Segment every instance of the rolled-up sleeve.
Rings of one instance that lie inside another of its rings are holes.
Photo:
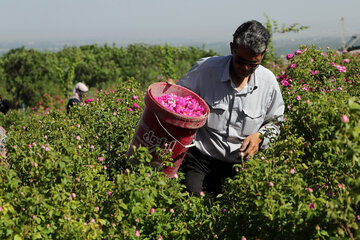
[[[279,86],[275,86],[270,98],[268,104],[266,115],[264,121],[264,123],[259,130],[259,131],[263,137],[263,141],[261,147],[261,149],[265,149],[269,147],[269,146],[280,134],[280,128],[281,124],[284,120],[284,103],[280,90]]]

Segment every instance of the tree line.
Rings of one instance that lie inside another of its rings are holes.
[[[216,55],[218,54],[212,50],[205,50],[204,47],[174,47],[167,44],[163,45],[131,44],[125,47],[116,47],[115,44],[111,46],[107,44],[101,46],[94,44],[77,47],[75,46],[66,46],[61,50],[57,52],[46,51],[42,52],[35,49],[28,49],[24,47],[9,50],[0,59],[0,94],[4,98],[9,99],[14,107],[24,104],[29,107],[34,106],[41,100],[44,94],[49,94],[52,96],[68,97],[71,93],[72,88],[76,82],[82,82],[91,88],[101,89],[116,85],[120,81],[127,81],[131,76],[139,82],[142,87],[146,88],[150,83],[155,82],[167,77],[174,78],[178,78],[187,72],[190,68],[199,58]]]

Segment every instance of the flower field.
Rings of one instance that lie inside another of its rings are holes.
[[[189,196],[181,182],[183,175],[180,171],[177,178],[170,178],[148,166],[152,156],[143,148],[138,148],[135,154],[140,163],[135,166],[129,165],[126,154],[144,107],[143,92],[135,79],[124,80],[114,88],[99,91],[80,106],[72,107],[70,116],[66,114],[64,101],[56,97],[44,96],[46,107],[37,107],[26,112],[12,110],[6,115],[0,115],[0,125],[6,129],[8,136],[6,140],[7,156],[2,158],[0,164],[0,239],[360,239],[360,228],[360,54],[320,50],[312,46],[302,46],[299,50],[288,55],[284,65],[267,65],[277,76],[286,105],[285,118],[280,137],[266,150],[236,167],[238,173],[235,178],[226,180],[223,193],[217,196],[206,193],[198,198]],[[168,160],[166,153],[163,160]]]

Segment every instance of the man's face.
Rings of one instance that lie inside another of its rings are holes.
[[[251,75],[256,69],[261,62],[263,57],[263,54],[259,54],[257,55],[253,53],[245,48],[241,47],[240,46],[235,49],[232,43],[230,43],[231,52],[232,56],[232,65],[230,69],[232,77],[234,77],[238,79],[242,79],[247,77]]]

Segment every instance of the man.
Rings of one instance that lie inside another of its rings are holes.
[[[69,99],[68,103],[67,104],[67,113],[69,113],[71,107],[82,102],[82,98],[84,94],[88,92],[88,87],[83,83],[80,82],[76,84],[73,89],[73,94]]]
[[[0,127],[0,162],[2,161],[1,158],[1,157],[5,157],[7,152],[5,147],[6,139],[7,138],[5,129],[1,126]],[[0,112],[4,114],[4,115],[9,111],[10,107],[10,103],[8,100],[4,99],[3,100],[1,94],[0,97]]]
[[[8,100],[4,99],[2,99],[1,95],[0,97],[0,113],[1,111],[4,115],[5,114],[9,111],[10,107],[10,102]]]
[[[273,73],[260,64],[267,50],[270,34],[262,24],[256,21],[249,21],[241,25],[233,35],[233,40],[230,44],[231,55],[211,57],[199,60],[185,76],[177,84],[192,90],[204,99],[210,107],[210,113],[205,126],[198,130],[195,140],[195,146],[189,150],[185,158],[183,169],[185,176],[185,184],[188,190],[197,196],[203,191],[209,191],[218,192],[221,186],[221,181],[227,177],[235,176],[233,165],[242,162],[244,158],[250,157],[257,153],[260,148],[264,149],[268,147],[271,141],[280,134],[279,122],[283,121],[284,104],[278,83]]]

